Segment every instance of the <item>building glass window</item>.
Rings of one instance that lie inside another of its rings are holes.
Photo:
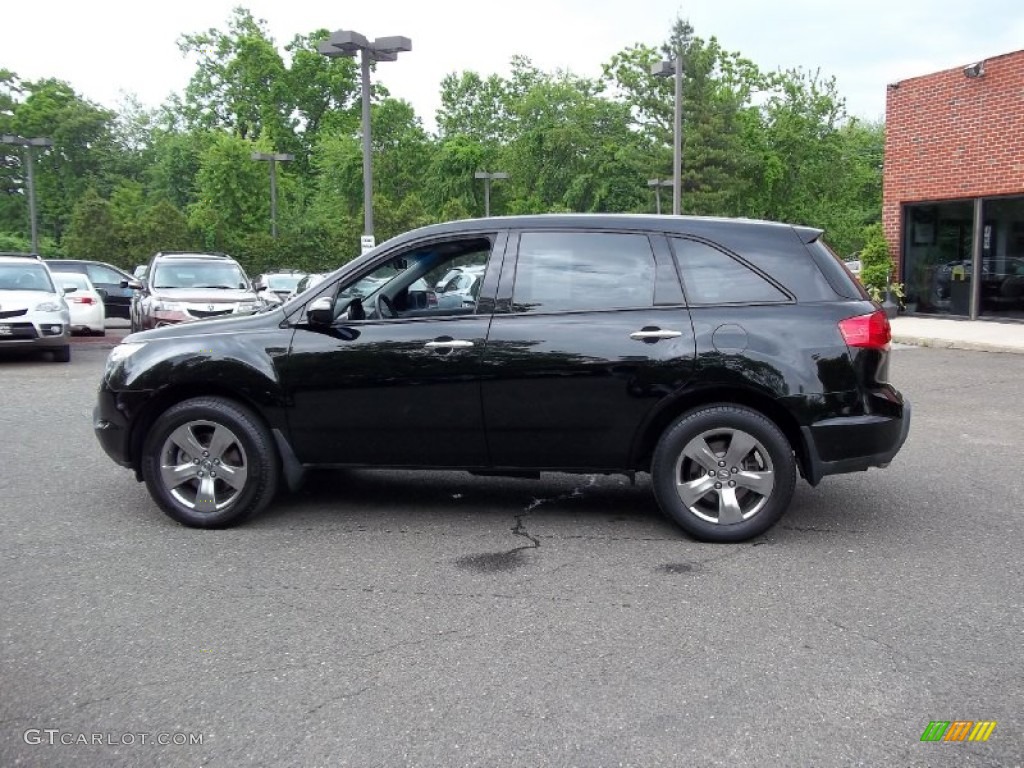
[[[974,199],[930,204],[909,204],[904,206],[903,272],[908,310],[920,313],[970,316],[974,287],[973,249],[974,245]],[[988,198],[982,203],[981,262],[978,315],[991,317],[1024,319],[1024,197]]]
[[[979,314],[983,316],[1019,319],[1024,319],[1024,197],[986,199],[983,204],[982,267]]]
[[[969,278],[973,236],[973,201],[966,200],[932,204],[909,204],[904,207],[903,275],[908,310],[921,313],[969,315],[970,287]]]

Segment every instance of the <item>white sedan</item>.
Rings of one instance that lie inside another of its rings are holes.
[[[54,280],[64,292],[64,297],[70,311],[70,327],[72,331],[101,336],[105,335],[105,309],[103,297],[84,273],[54,273]]]

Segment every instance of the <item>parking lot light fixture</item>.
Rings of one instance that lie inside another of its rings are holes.
[[[672,179],[666,180],[656,178],[648,180],[647,185],[655,189],[656,212],[659,216],[662,212],[661,207],[661,189],[664,187],[672,187],[674,183]]]
[[[490,217],[490,193],[491,183],[493,180],[508,179],[508,174],[504,172],[496,172],[476,171],[475,178],[480,179],[484,179],[485,183],[485,217]]]
[[[653,65],[651,72],[656,77],[674,77],[675,81],[674,109],[673,150],[673,214],[678,216],[681,212],[682,140],[682,73],[683,65],[682,52],[679,51],[674,61],[661,61]]]
[[[289,162],[295,159],[293,154],[279,153],[271,153],[253,152],[251,158],[255,161],[263,161],[268,162],[270,171],[271,211],[272,237],[276,239],[278,234],[277,227],[277,197],[276,162]]]
[[[32,248],[32,253],[39,253],[35,190],[33,152],[35,147],[53,147],[52,139],[45,137],[26,138],[14,135],[4,134],[0,136],[0,144],[19,146],[25,147],[26,176]]]
[[[369,243],[371,248],[373,243],[372,182],[371,125],[370,63],[374,62],[395,61],[399,53],[412,51],[411,39],[401,36],[380,37],[371,42],[362,34],[349,30],[337,30],[326,40],[319,42],[318,51],[329,58],[360,56],[361,73],[362,128],[364,199],[364,251]]]

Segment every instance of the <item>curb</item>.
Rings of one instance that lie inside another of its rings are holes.
[[[1008,354],[1024,354],[1024,347],[1003,345],[984,342],[901,335],[893,335],[892,342],[897,343],[932,348],[990,352]]]

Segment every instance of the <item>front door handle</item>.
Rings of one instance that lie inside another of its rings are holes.
[[[662,339],[676,338],[681,336],[682,332],[678,331],[657,329],[646,329],[634,332],[630,334],[630,339],[645,341],[656,341]]]
[[[464,340],[438,340],[427,342],[424,346],[428,349],[460,349],[471,348],[475,345],[472,341]]]

